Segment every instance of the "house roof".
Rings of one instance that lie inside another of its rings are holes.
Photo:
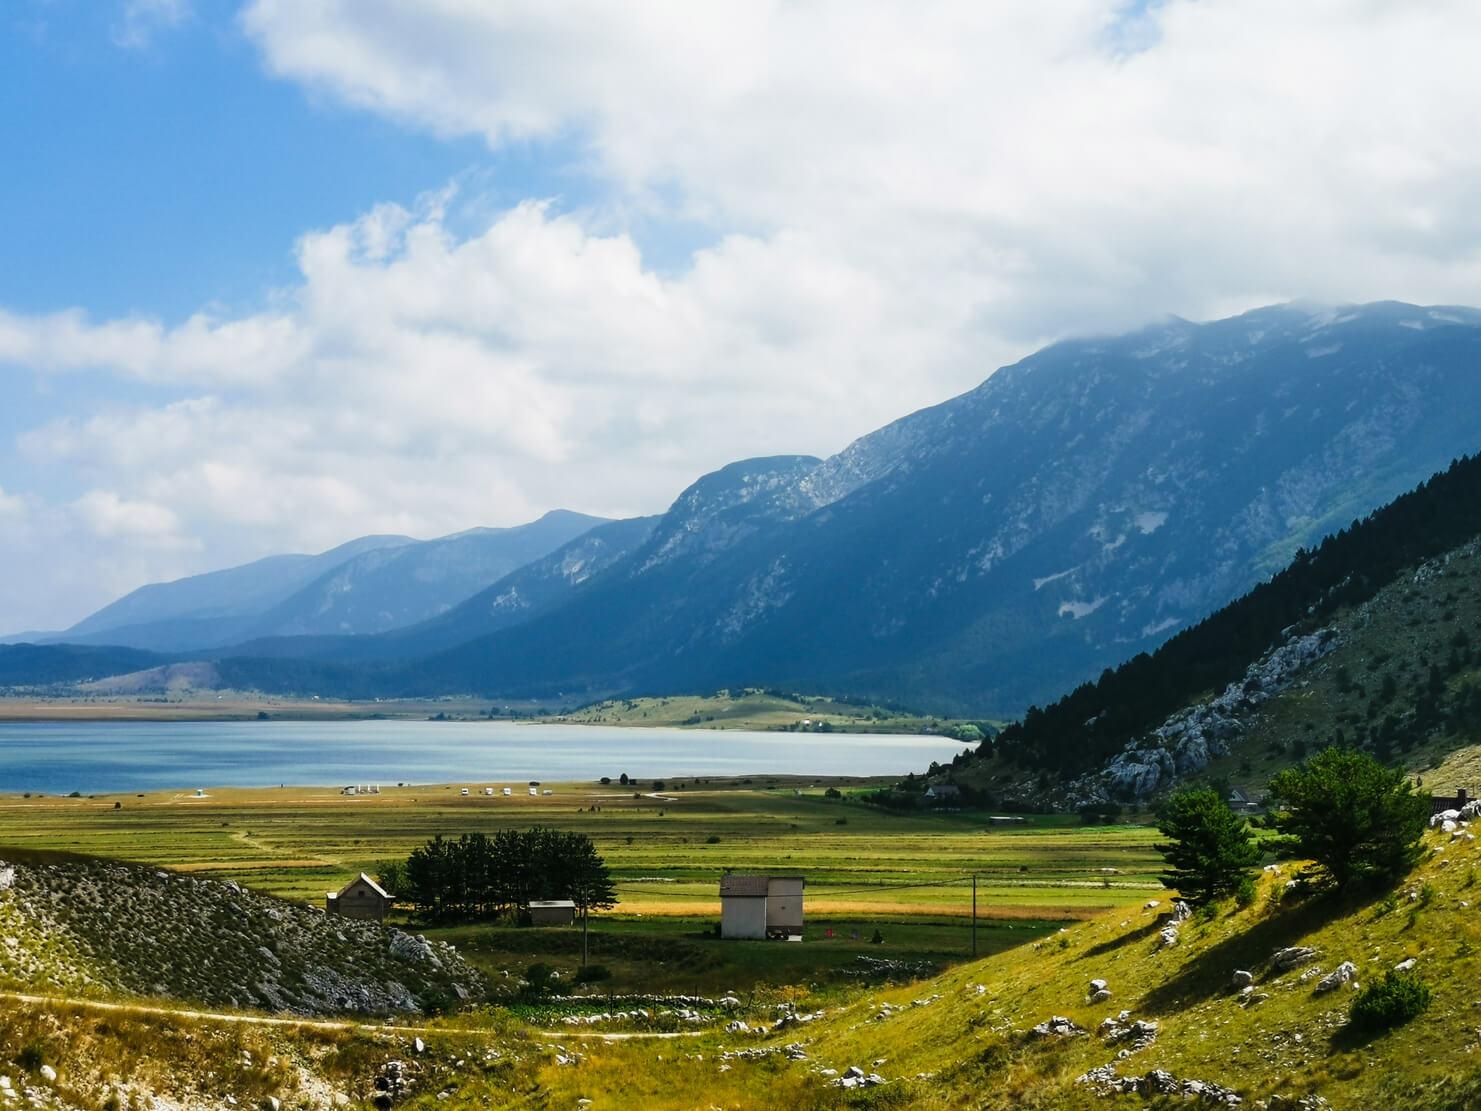
[[[554,900],[531,900],[528,905],[531,909],[538,908],[574,908],[574,901],[569,899],[558,899]]]
[[[363,882],[369,886],[372,890],[383,898],[393,897],[387,892],[369,876],[362,872],[358,877],[345,885],[338,893],[333,893],[337,896],[343,894],[358,883]]]
[[[731,897],[766,897],[768,891],[769,877],[764,875],[726,874],[720,878],[720,894],[722,898]]]
[[[806,879],[802,876],[788,875],[725,874],[720,879],[720,897],[753,898],[767,897],[769,890],[769,886],[773,881],[788,880],[803,883]]]

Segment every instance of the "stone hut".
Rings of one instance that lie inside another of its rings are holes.
[[[338,892],[326,893],[326,913],[381,922],[394,903],[394,896],[388,893],[363,872]]]

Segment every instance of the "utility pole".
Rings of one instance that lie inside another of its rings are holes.
[[[972,958],[976,958],[978,954],[977,932],[978,876],[974,871],[972,875],[972,909],[971,944]]]

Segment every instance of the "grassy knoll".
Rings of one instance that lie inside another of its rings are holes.
[[[605,700],[549,719],[590,724],[756,730],[837,728],[853,732],[940,732],[965,723],[839,701],[823,696],[788,696],[753,688],[734,691],[723,690],[709,695],[684,695]]]
[[[433,836],[546,824],[591,835],[616,876],[621,904],[595,927],[628,947],[611,955],[618,988],[653,982],[680,988],[741,988],[850,964],[858,952],[947,963],[970,953],[971,872],[979,875],[980,952],[1013,943],[1051,923],[1075,920],[1157,890],[1153,831],[1136,825],[1086,828],[1064,818],[1033,819],[1020,828],[990,829],[981,814],[886,813],[847,797],[868,782],[836,780],[846,797],[827,799],[822,782],[778,779],[667,781],[661,794],[646,780],[639,788],[559,783],[550,797],[461,795],[456,785],[385,788],[380,796],[346,798],[331,788],[213,789],[199,800],[189,792],[78,798],[0,798],[0,858],[6,846],[55,849],[146,862],[205,876],[235,880],[260,891],[315,904],[354,874],[406,853]],[[796,872],[807,876],[807,942],[800,946],[718,944],[701,936],[719,919],[717,878],[725,869]],[[567,967],[575,951],[559,930],[486,930],[469,954],[494,973],[542,959]],[[868,944],[876,928],[886,937],[883,947]]]

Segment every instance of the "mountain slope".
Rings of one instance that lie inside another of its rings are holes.
[[[607,522],[597,525],[544,557],[532,560],[442,614],[402,628],[375,635],[273,637],[244,642],[223,651],[226,656],[253,659],[295,659],[355,664],[417,659],[515,625],[562,604],[587,581],[630,554],[647,539],[657,521],[656,516]],[[367,677],[366,690],[373,689]]]
[[[407,689],[516,694],[575,689],[646,691],[757,684],[837,691],[956,712],[1009,716],[1165,639],[1285,564],[1294,552],[1427,477],[1476,444],[1473,414],[1481,409],[1481,313],[1386,303],[1339,311],[1280,306],[1201,326],[1174,319],[1123,337],[1062,342],[996,374],[976,390],[873,433],[822,465],[796,459],[746,506],[743,529],[704,519],[682,496],[642,551],[608,571],[555,612],[429,659],[387,681]]]
[[[442,614],[495,581],[567,544],[596,526],[608,523],[604,519],[557,509],[528,524],[506,529],[476,529],[435,540],[363,552],[341,563],[264,613],[249,631],[249,636],[363,635],[406,626]]]
[[[1481,736],[1481,699],[1470,641],[1481,606],[1481,457],[1471,457],[1298,557],[1283,572],[1148,655],[1141,655],[1004,729],[991,750],[1010,766],[999,772],[993,759],[979,759],[961,773],[964,782],[1023,804],[1072,807],[1088,802],[1145,800],[1208,768],[1260,791],[1269,772],[1299,759],[1311,747],[1332,743],[1365,745],[1386,762],[1400,756],[1416,768]],[[1039,785],[1040,772],[1065,781]]]
[[[369,634],[413,624],[442,614],[496,580],[568,543],[605,519],[557,509],[528,524],[505,529],[476,529],[429,541],[397,536],[367,536],[318,555],[277,555],[244,566],[140,588],[60,634],[48,634],[46,641],[82,644],[114,644],[165,652],[212,650],[260,638]]]
[[[329,571],[363,553],[393,549],[416,542],[402,536],[365,536],[317,555],[275,555],[237,567],[140,587],[51,639],[80,644],[115,644],[166,651],[226,644],[242,638],[262,612],[278,604]]]

